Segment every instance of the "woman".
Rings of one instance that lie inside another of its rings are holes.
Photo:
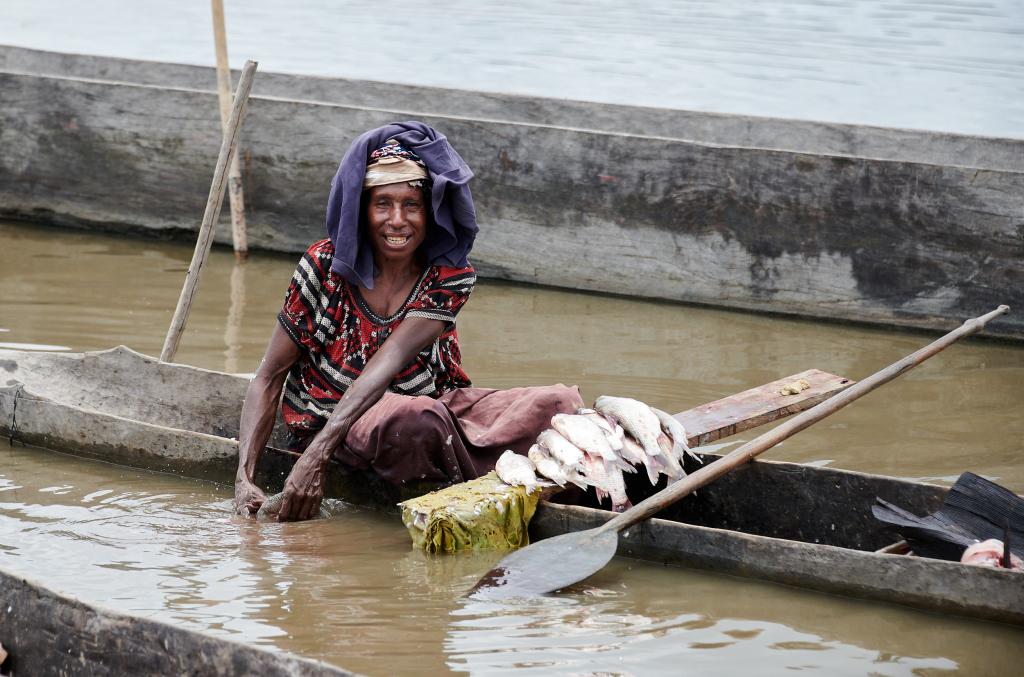
[[[306,520],[320,511],[326,466],[332,457],[352,468],[371,469],[395,485],[411,480],[445,484],[475,478],[489,471],[505,448],[524,453],[555,412],[570,412],[583,405],[577,388],[562,385],[501,391],[473,388],[462,367],[454,319],[472,291],[476,276],[467,258],[478,229],[468,182],[473,173],[444,137],[422,122],[390,124],[363,134],[348,149],[333,181],[327,211],[328,239],[314,243],[299,261],[263,361],[250,384],[241,414],[235,500],[238,513],[252,516],[267,497],[252,481],[258,459],[270,435],[283,389],[282,413],[291,434],[293,448],[303,452],[286,481],[279,520]]]

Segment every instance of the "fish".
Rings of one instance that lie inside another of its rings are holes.
[[[664,464],[661,462],[660,457],[648,457],[641,446],[632,437],[627,434],[624,438],[623,458],[637,464],[642,464],[652,485],[657,485],[660,472],[664,469]]]
[[[584,472],[589,482],[595,489],[599,501],[603,500],[602,494],[608,495],[611,499],[613,511],[621,512],[632,505],[627,496],[624,481],[621,470],[601,457],[585,453]]]
[[[664,473],[673,478],[681,477],[684,473],[680,464],[672,452],[671,444],[662,431],[661,424],[656,414],[644,403],[634,399],[608,396],[600,396],[595,403],[595,410],[618,422],[628,435],[632,436],[643,449],[646,455],[652,459],[660,457],[664,465]],[[661,447],[665,443],[669,443],[667,453]]]
[[[601,428],[586,416],[567,414],[557,414],[552,417],[551,422],[555,430],[581,450],[613,462],[617,461],[619,457],[612,448]]]
[[[642,447],[631,437],[631,436],[623,434],[623,448],[620,452],[621,457],[628,462],[635,464],[642,464],[646,465],[647,457]]]
[[[595,423],[602,429],[611,447],[615,451],[621,451],[623,444],[624,431],[618,423],[609,419],[595,410],[584,408],[579,408],[576,413],[587,418]]]
[[[982,542],[977,542],[966,548],[961,558],[961,563],[977,566],[999,568],[1003,568],[1004,542],[997,539],[989,539]],[[1024,570],[1024,561],[1015,555],[1011,554],[1011,569],[1018,570]]]
[[[684,455],[688,455],[702,465],[703,463],[702,459],[691,450],[688,444],[688,436],[684,426],[678,419],[663,411],[654,407],[650,407],[659,420],[663,432],[670,438],[673,443],[672,452],[682,465],[684,459]]]
[[[271,496],[264,501],[255,516],[258,521],[277,521],[284,497],[284,491]],[[330,512],[321,504],[319,513],[316,517],[322,519],[330,517]]]
[[[556,460],[549,456],[546,450],[536,443],[529,448],[527,456],[533,463],[536,468],[538,474],[550,479],[558,485],[564,487],[569,480],[566,473]]]
[[[538,481],[535,472],[535,467],[532,461],[526,456],[518,454],[511,450],[506,450],[499,458],[495,466],[495,470],[502,482],[514,486],[524,486],[531,493],[537,486]]]
[[[553,429],[546,429],[537,437],[537,443],[550,453],[552,457],[560,463],[565,470],[574,469],[578,470],[582,469],[584,460],[583,452],[571,442]]]

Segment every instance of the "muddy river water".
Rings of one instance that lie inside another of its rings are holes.
[[[333,519],[301,524],[260,524],[231,517],[231,488],[92,462],[5,443],[0,441],[0,567],[25,573],[88,601],[319,659],[373,675],[467,672],[474,674],[775,674],[788,670],[850,674],[1015,674],[1024,657],[1024,632],[1003,626],[867,603],[704,572],[659,567],[622,558],[571,592],[527,601],[485,602],[463,600],[461,595],[494,560],[494,556],[430,557],[413,550],[398,517],[338,504]],[[466,368],[476,385],[497,387],[556,382],[579,383],[587,401],[603,393],[634,396],[674,412],[812,367],[859,379],[929,341],[925,334],[809,322],[481,281],[458,321]],[[944,482],[970,469],[1024,493],[1024,415],[1024,348],[987,341],[971,341],[954,346],[909,374],[769,452],[767,457]],[[191,254],[191,246],[0,222],[0,346],[75,351],[108,348],[121,343],[148,354],[158,354]],[[259,255],[237,268],[229,251],[216,250],[200,290],[177,360],[219,370],[250,372],[256,368],[297,256]]]

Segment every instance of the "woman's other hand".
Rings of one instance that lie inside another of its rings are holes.
[[[238,514],[247,517],[253,517],[266,500],[266,494],[249,480],[244,478],[236,478],[235,485],[235,509]]]
[[[310,519],[319,514],[324,493],[324,483],[327,461],[315,454],[305,452],[295,464],[285,482],[282,501],[277,517],[278,521],[294,521]]]

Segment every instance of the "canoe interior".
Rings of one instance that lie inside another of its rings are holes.
[[[195,677],[237,675],[290,675],[294,677],[342,677],[353,673],[327,664],[176,626],[153,619],[119,613],[56,591],[41,583],[0,569],[0,637],[9,655],[3,666],[4,675],[191,675]]]
[[[933,512],[940,506],[948,490],[939,486],[849,471],[762,460],[756,460],[735,470],[659,513],[656,517],[677,522],[808,543],[829,545],[872,552],[898,540],[896,533],[886,528],[873,517],[871,509],[877,495],[918,514]],[[657,487],[652,487],[644,474],[627,475],[627,490],[634,504],[664,487],[664,477]],[[601,507],[589,494],[582,497],[568,496],[562,499],[595,508]],[[719,455],[701,454],[707,464],[719,460]],[[691,472],[700,466],[690,459],[686,471]]]
[[[229,374],[161,361],[121,346],[110,350],[85,353],[56,353],[0,350],[0,432],[15,442],[150,470],[166,472],[232,485],[237,467],[238,421],[249,379],[246,375]],[[344,497],[347,502],[397,511],[397,503],[437,488],[414,483],[394,488],[372,473],[347,469],[335,464],[329,470],[326,489],[328,496]],[[279,491],[295,460],[291,455],[272,449],[262,455],[254,479],[270,493]],[[269,445],[283,450],[287,438],[280,418]]]
[[[107,351],[77,354],[0,351],[0,428],[13,438],[25,443],[138,467],[231,484],[237,467],[237,423],[249,378],[176,364],[166,364],[122,346]],[[839,470],[757,460],[729,474],[665,510],[659,517],[679,522],[789,540],[874,551],[900,539],[881,526],[869,512],[877,495],[920,515],[938,509],[947,490],[941,487]],[[398,502],[424,493],[436,487],[419,485],[391,486],[369,472],[346,470],[335,464],[328,475],[327,496],[343,496],[350,503],[393,509]],[[256,480],[270,492],[279,491],[295,459],[283,453],[263,453]],[[636,503],[664,486],[652,487],[643,472],[627,476],[629,494]],[[568,492],[555,500],[598,507],[592,493]],[[285,446],[280,424],[270,444]],[[839,387],[823,374],[818,374],[826,391]],[[708,463],[719,457],[704,455]],[[30,408],[24,398],[35,398]],[[698,467],[689,460],[688,471]]]
[[[20,381],[30,393],[70,406],[165,427],[198,432],[228,438],[237,438],[238,417],[248,384],[248,377],[174,364],[167,364],[122,346],[107,351],[80,353],[58,353],[18,351],[0,351],[0,387]]]

